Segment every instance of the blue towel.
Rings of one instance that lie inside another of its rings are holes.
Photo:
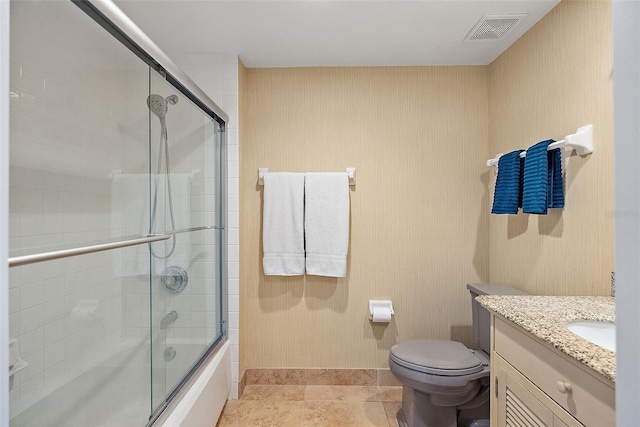
[[[562,155],[561,150],[558,148],[548,152],[548,187],[549,191],[547,208],[564,208],[564,198],[562,174]]]
[[[520,153],[524,150],[517,150],[500,156],[498,163],[498,174],[494,191],[494,198],[491,214],[517,214],[518,208],[522,206],[523,159],[520,158]]]
[[[526,155],[524,162],[523,195],[523,213],[547,214],[547,208],[560,208],[564,207],[564,200],[562,176],[562,159],[560,149],[555,149],[551,151],[547,151],[549,145],[555,140],[547,140],[538,143],[528,149]]]

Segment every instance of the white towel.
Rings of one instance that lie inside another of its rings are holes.
[[[301,173],[293,173],[282,172],[278,173],[265,173],[264,178],[263,240],[263,267],[265,275],[294,276],[304,274],[305,265],[304,250],[304,187],[305,175]]]
[[[347,268],[347,257],[349,236],[349,212],[350,208],[348,175],[343,173],[307,173],[305,180],[305,228],[306,250],[306,273],[312,275],[335,277],[345,277]]]

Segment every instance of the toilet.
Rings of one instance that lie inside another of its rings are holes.
[[[475,297],[481,295],[525,295],[522,291],[504,285],[492,283],[480,284],[466,284],[472,298],[473,335],[475,349],[469,349],[460,342],[443,340],[421,339],[412,340],[396,344],[390,349],[389,360],[390,370],[403,386],[402,397],[402,407],[397,416],[399,427],[474,427],[489,426],[489,395],[490,313],[475,301]]]

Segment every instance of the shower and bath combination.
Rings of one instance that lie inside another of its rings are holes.
[[[21,227],[8,227],[5,258],[11,273],[8,281],[6,323],[6,392],[2,392],[1,426],[141,426],[165,423],[188,424],[194,403],[203,401],[221,408],[231,387],[228,312],[224,299],[227,281],[226,180],[228,116],[111,2],[82,0],[53,2],[11,2],[10,37],[18,41],[7,54],[12,65],[7,81],[15,91],[30,90],[33,81],[22,76],[35,73],[41,82],[55,81],[55,93],[73,93],[71,104],[63,103],[47,111],[48,120],[37,121],[24,103],[7,103],[8,130],[10,151],[25,154],[5,159],[13,172],[11,188],[3,181],[11,201],[0,208]],[[69,69],[84,70],[90,57],[92,85],[87,85],[85,72],[60,79],[57,58],[62,58]],[[192,384],[207,383],[207,392],[184,399]],[[33,166],[46,146],[48,168]],[[42,27],[50,30],[46,38],[33,37]],[[49,195],[52,203],[38,203],[41,194]],[[92,112],[89,116],[71,113],[80,108]],[[35,316],[45,310],[47,322]],[[52,201],[64,199],[67,209]],[[210,399],[210,386],[218,398]],[[34,143],[45,136],[45,145]],[[34,321],[20,322],[26,316]]]

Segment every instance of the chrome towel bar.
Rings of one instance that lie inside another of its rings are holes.
[[[9,267],[15,267],[30,264],[87,254],[114,249],[150,243],[169,239],[171,235],[165,234],[159,235],[146,235],[139,237],[113,242],[100,243],[68,249],[46,252],[23,256],[11,257],[8,259]]]

